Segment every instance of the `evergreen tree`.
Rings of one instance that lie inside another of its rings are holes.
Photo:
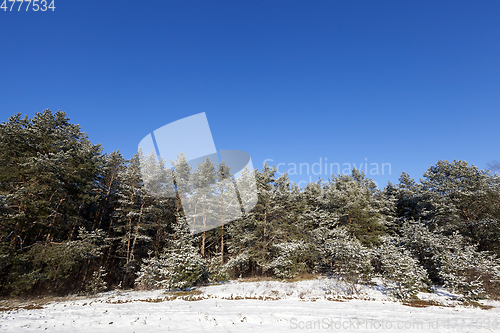
[[[367,283],[371,280],[371,274],[373,269],[371,265],[371,251],[362,245],[359,240],[354,237],[347,231],[346,227],[338,227],[330,230],[326,229],[318,229],[316,235],[319,253],[316,271],[332,276],[346,283],[345,287],[349,293],[356,293],[358,290],[358,284]]]
[[[306,237],[299,229],[298,223],[299,219],[300,196],[297,188],[292,187],[286,173],[279,178],[275,178],[276,169],[265,164],[262,171],[256,171],[258,196],[258,202],[254,209],[238,220],[228,226],[230,238],[229,251],[232,257],[228,264],[233,271],[238,271],[242,274],[272,274],[270,263],[281,256],[277,251],[281,248],[286,249],[276,244],[283,244],[299,242]]]
[[[306,271],[306,262],[303,260],[305,255],[307,255],[308,248],[312,244],[308,244],[301,240],[291,240],[291,241],[272,244],[270,251],[273,260],[264,265],[266,270],[270,270],[276,278],[288,279],[296,277],[301,272]]]
[[[201,253],[202,257],[205,257],[206,240],[206,231],[211,229],[211,227],[215,224],[216,216],[216,210],[217,202],[214,191],[214,185],[217,179],[217,176],[215,168],[211,159],[207,157],[203,162],[199,163],[198,167],[194,171],[192,175],[192,186],[193,190],[192,195],[184,200],[183,204],[190,207],[190,211],[194,213],[194,221],[191,222],[195,231],[202,230],[201,245]]]
[[[428,288],[429,282],[426,272],[405,248],[398,247],[389,239],[383,241],[381,246],[377,248],[376,256],[380,263],[381,270],[385,288],[393,296],[400,299],[408,299],[416,295],[421,289]]]
[[[471,242],[479,244],[479,251],[495,251],[498,255],[500,251],[500,186],[488,172],[480,170],[475,165],[469,166],[467,162],[455,160],[451,163],[447,161],[439,161],[427,170],[422,181],[424,196],[423,200],[433,208],[426,218],[429,222],[431,228],[441,230],[448,234],[458,231]]]
[[[399,178],[399,183],[396,185],[391,184],[390,182],[384,190],[385,200],[393,203],[394,210],[393,211],[393,222],[387,227],[391,233],[398,233],[399,229],[405,221],[423,219],[427,214],[428,208],[422,198],[422,188],[421,184],[416,183],[414,179],[410,177],[407,173],[403,172]]]
[[[145,259],[135,281],[138,286],[144,289],[148,289],[157,287],[171,289],[185,289],[195,285],[208,282],[209,276],[209,272],[207,262],[200,254],[197,248],[193,246],[189,233],[186,220],[183,218],[178,220],[176,231],[176,239],[173,240],[173,246],[162,253],[157,257]]]
[[[325,194],[327,202],[325,204],[327,210],[338,216],[339,224],[347,227],[350,233],[360,240],[363,245],[368,246],[379,244],[378,236],[385,234],[387,218],[383,213],[384,207],[383,196],[377,190],[375,185],[371,179],[366,179],[363,173],[354,168],[351,175],[343,175],[333,176],[333,180],[329,181],[325,186]]]
[[[65,114],[60,111],[53,113],[48,109],[41,113],[36,113],[33,119],[23,118],[18,114],[0,125],[0,193],[3,204],[0,217],[0,239],[4,242],[0,248],[2,256],[6,258],[2,265],[2,288],[15,280],[8,288],[31,291],[38,288],[51,290],[52,282],[58,280],[57,290],[61,291],[70,284],[69,275],[78,274],[81,261],[72,259],[80,256],[71,254],[61,262],[64,241],[76,240],[79,227],[83,226],[90,229],[90,222],[84,218],[83,208],[92,202],[92,192],[96,179],[101,149],[99,145],[92,145],[78,125],[71,124]]]
[[[141,154],[137,153],[128,163],[126,168],[118,174],[119,181],[118,204],[114,214],[114,221],[111,228],[110,239],[116,249],[116,253],[120,256],[121,275],[120,280],[123,287],[133,285],[134,277],[135,273],[139,267],[141,257],[145,257],[151,242],[151,238],[148,232],[154,226],[148,215],[150,207],[154,205],[155,197],[146,188],[141,177],[140,166]]]

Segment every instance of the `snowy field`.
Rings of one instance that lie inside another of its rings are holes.
[[[339,285],[326,278],[288,283],[273,281],[247,282],[233,282],[199,288],[187,293],[166,293],[160,290],[143,292],[135,291],[114,291],[101,294],[96,297],[70,297],[34,306],[33,303],[19,303],[14,306],[13,302],[0,301],[0,331],[11,332],[38,331],[61,332],[243,332],[251,331],[268,332],[319,332],[323,331],[382,332],[390,331],[413,332],[500,332],[500,302],[485,301],[479,302],[484,307],[466,305],[456,300],[454,296],[441,289],[431,293],[421,293],[417,296],[423,301],[411,304],[397,301],[386,295],[381,286],[361,287],[358,297],[347,297]]]

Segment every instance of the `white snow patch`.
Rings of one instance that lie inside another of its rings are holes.
[[[335,331],[383,332],[388,331],[422,332],[491,332],[500,330],[500,302],[490,301],[481,302],[495,307],[488,310],[463,306],[456,300],[454,295],[441,288],[432,293],[419,293],[419,299],[438,302],[444,306],[411,307],[394,300],[386,294],[381,286],[361,286],[359,295],[342,295],[341,286],[329,279],[317,279],[297,282],[264,281],[260,282],[243,282],[235,281],[224,284],[201,287],[191,297],[202,300],[190,301],[180,299],[166,300],[173,295],[160,290],[143,292],[135,291],[122,292],[114,291],[101,294],[97,297],[45,304],[43,309],[19,309],[0,312],[0,331],[11,332],[36,331],[62,332],[237,332],[258,331],[262,332]]]

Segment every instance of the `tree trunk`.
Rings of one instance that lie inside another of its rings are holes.
[[[138,238],[139,230],[140,225],[142,216],[143,208],[145,203],[144,199],[141,205],[140,212],[136,228],[136,231],[132,245],[131,251],[130,253],[131,259],[133,256],[133,254],[137,238]]]
[[[221,228],[221,264],[224,264],[224,225],[222,225]]]
[[[203,224],[204,228],[202,236],[202,238],[201,253],[202,257],[205,257],[205,250],[206,234],[205,230],[206,224],[206,217],[205,212],[205,208],[204,206],[203,213]]]

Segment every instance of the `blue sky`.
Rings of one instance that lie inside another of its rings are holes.
[[[73,122],[80,124],[93,143],[101,143],[105,152],[120,150],[128,159],[134,154],[141,139],[158,127],[197,113],[206,112],[217,149],[237,149],[250,153],[255,167],[261,168],[264,159],[271,160],[284,171],[303,163],[339,163],[341,171],[349,164],[369,163],[368,174],[382,186],[389,181],[395,182],[403,170],[418,180],[428,167],[441,159],[463,159],[484,169],[489,161],[500,158],[498,146],[500,135],[500,2],[444,1],[245,1],[81,1],[55,0],[55,12],[0,12],[0,122],[18,112],[31,116],[45,109],[65,111]],[[304,167],[302,175],[290,175],[293,181],[317,180],[318,176]],[[391,163],[383,175],[370,174],[371,163]],[[323,167],[321,177],[328,177]]]

